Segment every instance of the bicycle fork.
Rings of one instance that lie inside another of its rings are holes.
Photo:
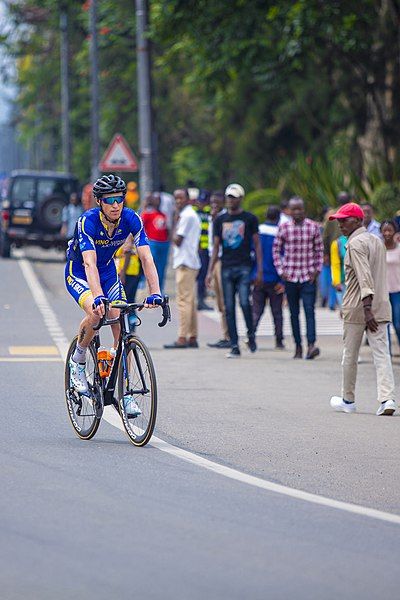
[[[132,350],[138,370],[140,377],[142,388],[138,390],[131,389],[130,381],[129,380],[128,359],[126,351],[123,354],[123,360],[124,378],[126,385],[126,393],[131,395],[135,394],[139,394],[144,395],[150,392],[146,385],[145,378],[142,367],[138,354],[137,349],[133,341],[132,346]]]

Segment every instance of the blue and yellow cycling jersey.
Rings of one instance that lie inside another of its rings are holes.
[[[134,210],[124,207],[122,211],[121,216],[112,236],[109,236],[107,230],[102,221],[102,216],[100,208],[96,207],[85,212],[78,220],[74,235],[69,245],[67,253],[67,260],[83,265],[83,259],[82,252],[89,250],[95,250],[97,257],[97,267],[99,271],[107,270],[107,267],[113,263],[113,258],[119,247],[123,245],[129,234],[133,234],[134,242],[136,247],[148,245],[148,241],[140,218]]]

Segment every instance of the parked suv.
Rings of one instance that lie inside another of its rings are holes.
[[[63,207],[68,203],[71,192],[80,192],[79,183],[74,176],[59,172],[19,170],[11,173],[6,192],[1,204],[0,255],[5,258],[10,257],[11,245],[18,247],[30,244],[36,245],[46,248],[54,247],[65,248],[66,242],[60,234]]]

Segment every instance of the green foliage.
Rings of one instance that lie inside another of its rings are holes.
[[[321,156],[313,157],[309,155],[298,154],[295,161],[289,164],[279,163],[275,166],[280,174],[280,188],[284,191],[286,196],[300,196],[305,200],[308,212],[315,217],[320,214],[322,208],[328,206],[334,207],[336,203],[336,196],[340,190],[347,190],[357,198],[368,198],[368,193],[361,179],[348,169],[346,157],[335,156],[334,152],[329,157],[325,158]]]
[[[395,182],[393,183],[383,183],[375,189],[370,198],[371,202],[375,209],[377,215],[380,219],[391,218],[400,211],[400,182]]]
[[[208,181],[217,178],[213,170],[213,166],[211,157],[204,154],[204,152],[201,147],[191,146],[186,146],[176,150],[171,159],[171,166],[173,178],[177,185],[185,186],[189,178],[196,182],[202,182],[205,188]]]
[[[152,44],[154,107],[162,184],[169,188],[194,178],[201,187],[220,188],[231,180],[239,181],[247,189],[275,188],[304,196],[312,212],[317,213],[322,205],[332,204],[339,189],[346,188],[365,198],[382,181],[397,181],[400,175],[400,113],[397,109],[400,96],[400,39],[398,35],[400,8],[397,2],[296,0],[154,0],[150,1],[150,37]],[[61,141],[59,65],[59,0],[6,0],[8,29],[0,32],[0,45],[17,60],[18,112],[18,128],[29,147],[40,147],[43,166],[59,166]],[[120,131],[137,150],[137,96],[134,4],[127,0],[99,2],[101,141],[104,150],[113,134]],[[71,112],[74,170],[83,180],[89,176],[90,150],[90,108],[88,2],[65,0],[69,18],[71,90]]]
[[[247,194],[244,199],[243,204],[244,209],[251,212],[257,216],[260,221],[264,221],[266,210],[269,205],[279,205],[281,200],[281,195],[278,189],[268,188],[266,189],[261,189],[255,190]]]

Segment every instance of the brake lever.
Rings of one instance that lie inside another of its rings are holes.
[[[171,321],[171,315],[169,303],[169,298],[170,297],[166,296],[164,298],[164,302],[162,306],[163,316],[162,321],[157,325],[160,327],[164,327],[168,321]]]
[[[104,324],[107,319],[107,315],[109,307],[109,300],[107,300],[103,302],[105,309],[105,314],[101,317],[98,325],[97,326],[93,326],[93,330],[98,331]]]

